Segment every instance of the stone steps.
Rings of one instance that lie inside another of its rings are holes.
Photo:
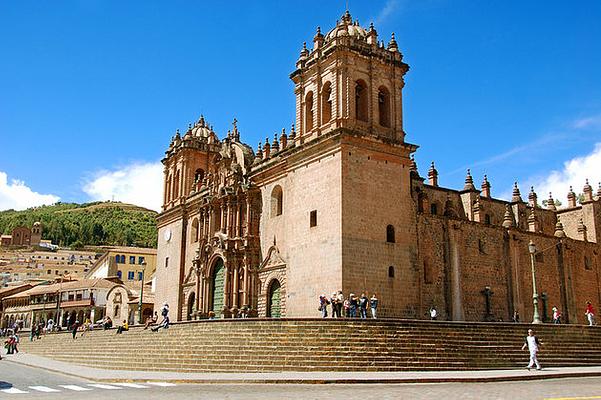
[[[68,362],[102,368],[139,370],[197,372],[274,371],[360,370],[383,371],[511,368],[523,367],[528,360],[528,353],[521,348],[526,332],[533,325],[498,323],[462,323],[438,321],[378,320],[350,320],[294,319],[258,320],[241,320],[202,321],[178,324],[156,333],[133,327],[122,335],[116,335],[114,330],[95,330],[73,340],[69,333],[49,334],[36,342],[22,341],[21,348],[25,351]],[[601,365],[601,329],[595,327],[564,325],[541,325],[534,328],[543,342],[541,361],[547,366]]]

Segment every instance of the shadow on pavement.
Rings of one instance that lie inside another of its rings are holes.
[[[13,385],[7,382],[1,381],[0,382],[0,389],[8,389],[13,387]]]

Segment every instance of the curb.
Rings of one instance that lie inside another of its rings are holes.
[[[597,377],[601,376],[601,371],[561,372],[526,372],[522,375],[473,376],[425,377],[415,377],[399,378],[395,377],[353,378],[346,378],[342,377],[334,378],[260,378],[240,378],[236,377],[228,378],[179,378],[175,379],[169,378],[140,378],[98,377],[70,372],[66,372],[57,368],[48,367],[33,363],[4,358],[4,361],[74,377],[98,382],[133,383],[156,382],[163,382],[185,384],[306,384],[421,384],[444,383],[479,383],[529,381],[570,378]],[[126,371],[131,372],[138,372],[142,375],[148,371]]]

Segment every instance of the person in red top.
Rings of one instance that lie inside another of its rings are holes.
[[[594,309],[590,301],[586,303],[588,304],[587,305],[586,309],[585,314],[587,317],[589,324],[589,326],[593,326],[594,324],[594,318],[595,314]]]

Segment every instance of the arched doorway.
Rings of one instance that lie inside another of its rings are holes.
[[[214,266],[213,271],[211,282],[211,287],[213,295],[212,298],[212,305],[211,309],[215,314],[215,316],[219,319],[224,305],[224,287],[225,269],[224,264],[222,259],[217,259]]]
[[[268,293],[268,298],[267,317],[277,318],[281,318],[281,287],[280,283],[276,278],[271,282]]]
[[[192,313],[194,312],[195,300],[195,293],[193,292],[191,292],[188,297],[187,314],[187,320],[191,320],[192,318]]]

